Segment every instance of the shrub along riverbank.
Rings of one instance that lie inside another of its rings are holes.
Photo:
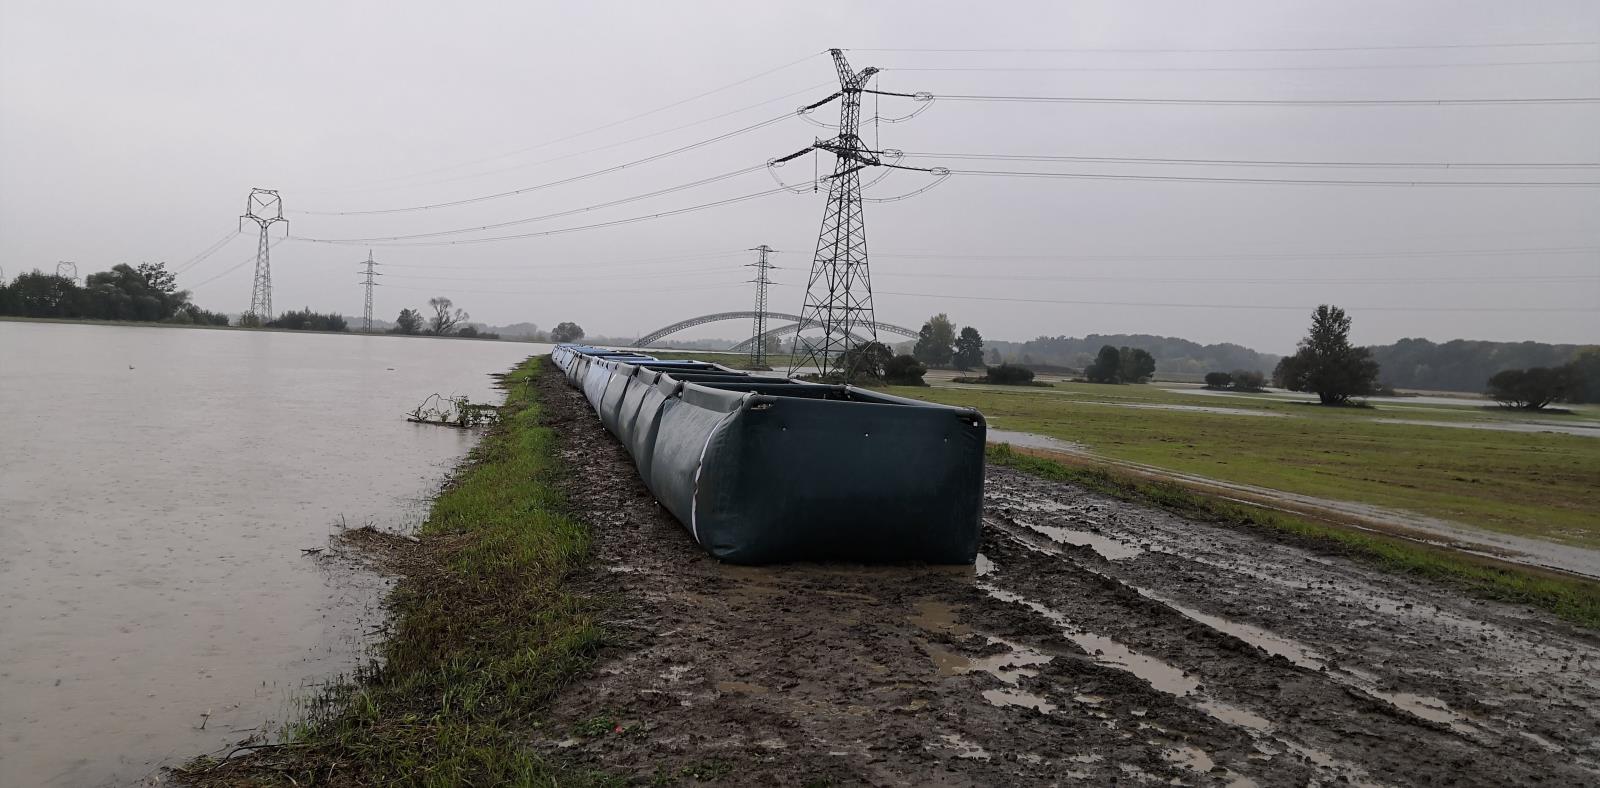
[[[499,420],[436,500],[416,542],[363,529],[351,537],[369,547],[399,578],[391,599],[392,633],[380,648],[382,664],[315,704],[328,711],[299,724],[283,742],[221,759],[199,758],[175,775],[180,783],[199,786],[279,784],[318,785],[542,785],[575,781],[529,751],[525,744],[549,698],[587,670],[603,639],[593,604],[573,594],[563,581],[589,558],[588,530],[565,512],[565,503],[553,482],[559,469],[551,430],[540,423],[540,411],[532,381],[540,362],[532,358],[503,378],[507,395]]]

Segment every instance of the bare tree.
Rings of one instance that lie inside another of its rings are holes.
[[[451,299],[444,297],[436,297],[430,299],[428,303],[434,310],[434,314],[429,323],[429,333],[437,335],[447,335],[452,333],[456,325],[466,321],[470,316],[464,310],[454,309]]]

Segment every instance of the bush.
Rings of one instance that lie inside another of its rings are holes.
[[[1004,385],[1028,385],[1033,382],[1035,375],[1034,371],[1024,366],[1002,363],[1001,365],[987,368],[985,382]]]
[[[923,379],[928,367],[913,356],[908,354],[901,354],[890,359],[883,364],[883,380],[892,385],[906,385],[921,386],[926,384]]]
[[[1571,387],[1572,378],[1567,368],[1533,367],[1535,368],[1502,370],[1488,380],[1488,394],[1504,406],[1532,410],[1538,410],[1563,397]]]
[[[1101,348],[1094,362],[1085,367],[1084,372],[1086,380],[1095,383],[1121,383],[1122,364],[1120,351],[1115,346],[1107,345]]]
[[[1266,378],[1263,373],[1253,370],[1235,370],[1227,375],[1231,380],[1231,388],[1236,391],[1255,392],[1264,390]]]
[[[1229,373],[1219,372],[1208,372],[1204,377],[1205,387],[1211,389],[1219,389],[1223,390],[1231,388],[1233,384],[1233,378]]]

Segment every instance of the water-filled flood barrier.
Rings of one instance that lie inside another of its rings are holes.
[[[919,402],[846,385],[826,385],[750,374],[703,362],[658,360],[650,356],[564,344],[553,351],[553,359],[576,388],[580,388],[606,428],[627,448],[646,486],[708,552],[731,563],[760,564],[809,560],[970,564],[977,554],[982,504],[985,421],[976,410]]]

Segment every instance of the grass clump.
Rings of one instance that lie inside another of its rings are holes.
[[[503,378],[508,393],[498,421],[434,504],[415,544],[399,539],[392,560],[402,574],[390,600],[393,633],[380,647],[381,663],[318,704],[329,711],[299,724],[284,743],[232,761],[198,760],[176,774],[181,783],[211,785],[296,784],[462,786],[584,783],[534,754],[527,745],[550,698],[588,669],[603,637],[593,604],[568,590],[564,581],[588,559],[590,543],[586,528],[565,513],[565,502],[553,482],[557,471],[553,432],[542,425],[533,379],[540,360],[530,359]]]
[[[1305,519],[1251,505],[1222,500],[1173,483],[1144,479],[1095,466],[1077,466],[1014,450],[1007,443],[987,447],[988,461],[1043,478],[1071,483],[1117,499],[1156,506],[1192,519],[1234,526],[1257,528],[1380,566],[1387,570],[1449,583],[1487,599],[1520,603],[1547,610],[1573,623],[1600,630],[1600,583],[1516,566],[1398,538]]]

